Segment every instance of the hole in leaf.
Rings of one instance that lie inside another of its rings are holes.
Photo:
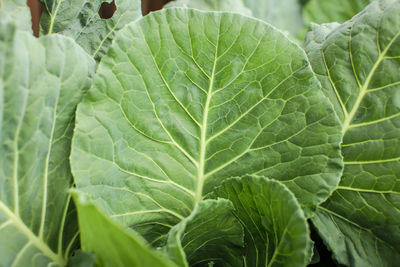
[[[162,8],[164,5],[173,0],[143,0],[141,1],[142,5],[142,14],[145,15],[146,15],[150,12],[162,9]]]
[[[98,12],[100,17],[103,19],[108,19],[112,17],[116,10],[116,8],[115,1],[110,2],[112,3],[103,2],[100,7],[99,12]]]
[[[43,9],[44,5],[38,0],[27,0],[27,6],[29,7],[31,15],[32,28],[34,35],[34,36],[38,37],[39,35],[39,25],[40,19]]]

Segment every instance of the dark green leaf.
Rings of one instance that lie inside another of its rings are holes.
[[[214,263],[218,266],[231,266],[235,267],[242,266],[243,242],[243,229],[240,223],[235,217],[233,213],[234,208],[231,202],[225,199],[220,199],[216,200],[204,200],[200,202],[191,215],[170,230],[166,250],[180,266],[187,266],[186,262],[191,266],[204,266],[210,263]]]
[[[293,194],[280,182],[261,177],[251,176],[246,176],[241,178],[236,178],[230,179],[225,182],[209,196],[213,198],[220,197],[231,200],[235,208],[234,213],[241,223],[245,231],[245,239],[246,249],[245,258],[246,266],[259,267],[286,266],[284,267],[306,266],[309,255],[309,248],[311,244],[307,221],[301,208]]]

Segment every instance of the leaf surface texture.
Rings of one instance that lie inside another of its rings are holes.
[[[309,33],[306,46],[311,63],[342,122],[344,134],[342,149],[345,167],[338,189],[333,194],[319,209],[313,221],[320,233],[334,253],[335,257],[340,263],[353,266],[391,266],[400,259],[400,138],[400,20],[400,1],[381,0],[373,3],[351,20],[341,25],[314,26],[314,30]]]

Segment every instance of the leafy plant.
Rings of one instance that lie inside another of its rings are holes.
[[[329,8],[331,1],[315,1],[179,0],[169,4],[167,9],[141,17],[138,0],[115,0],[116,11],[111,18],[103,19],[98,14],[99,7],[112,1],[43,0],[45,10],[40,22],[41,38],[33,38],[27,6],[18,0],[1,0],[0,8],[0,266],[66,266],[77,267],[106,266],[151,266],[170,267],[193,266],[304,266],[318,262],[323,243],[311,241],[308,220],[324,241],[336,262],[348,266],[392,266],[400,260],[399,214],[400,142],[399,104],[400,68],[400,0],[377,0],[346,22],[367,3],[363,1],[351,1]],[[302,26],[301,8],[304,4],[305,22],[339,21],[320,25],[312,24],[302,48],[288,39],[286,34],[261,20],[269,22],[294,36]],[[322,253],[320,266],[325,266],[329,255]]]
[[[263,175],[283,182],[293,191],[308,214],[331,193],[336,186],[342,167],[339,146],[341,139],[341,130],[335,115],[312,72],[303,51],[279,32],[262,22],[229,13],[206,13],[183,9],[168,9],[149,15],[119,32],[108,54],[99,65],[93,87],[84,101],[79,105],[71,158],[72,167],[77,188],[92,197],[110,216],[144,236],[153,246],[165,246],[170,228],[193,216],[209,216],[205,214],[193,215],[204,203],[204,197],[229,177],[250,174]],[[226,264],[234,265],[230,254],[224,252]],[[216,218],[211,228],[223,223]]]

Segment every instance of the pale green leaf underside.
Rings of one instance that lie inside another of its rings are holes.
[[[81,48],[71,40],[60,36],[50,36],[38,39],[25,32],[16,32],[14,26],[0,22],[0,199],[0,266],[65,266],[67,256],[76,237],[77,225],[67,221],[75,215],[69,208],[70,200],[66,193],[72,182],[68,160],[75,108],[90,85],[94,70],[94,63]]]
[[[175,0],[164,6],[167,7],[180,7],[193,8],[208,11],[219,11],[234,12],[249,16],[253,16],[269,23],[284,31],[287,31],[291,33],[295,36],[302,26],[301,7],[297,0]]]
[[[330,32],[326,26],[318,28],[314,25],[314,32],[309,34],[306,46],[314,70],[319,76],[327,95],[329,95],[342,122],[345,133],[342,146],[345,168],[339,187],[319,211],[314,221],[319,231],[333,251],[339,262],[356,266],[391,266],[400,259],[400,100],[400,1],[376,1],[351,20],[339,26],[334,26]]]
[[[27,31],[31,33],[32,29],[31,16],[30,11],[24,0],[0,0],[0,19],[4,22],[6,21],[15,23],[19,29]]]
[[[313,0],[309,0],[303,9],[303,15],[307,23],[311,22],[319,24],[326,23],[335,22],[342,23],[350,19],[364,8],[374,0],[371,0]]]
[[[245,231],[245,258],[246,266],[259,267],[270,267],[274,266],[297,267],[306,266],[307,259],[311,242],[309,235],[308,224],[301,208],[293,194],[280,182],[260,177],[253,176],[247,176],[240,178],[236,178],[230,179],[225,182],[209,196],[213,198],[219,197],[231,200],[235,208],[234,214],[240,220]]]
[[[217,266],[242,266],[242,260],[244,241],[243,229],[239,221],[233,214],[234,207],[230,201],[226,199],[221,199],[213,200],[209,199],[200,201],[190,216],[172,228],[168,235],[168,240],[165,249],[170,256],[180,266],[205,266],[209,263],[213,263]]]
[[[249,8],[252,12],[253,16],[260,19],[265,21],[275,26],[279,29],[290,32],[294,37],[303,26],[303,20],[302,18],[300,1],[296,0],[242,0],[245,6]]]
[[[150,248],[143,238],[131,229],[126,229],[117,223],[108,216],[103,213],[98,207],[88,200],[85,194],[74,192],[74,199],[77,207],[82,250],[94,253],[97,259],[96,266],[109,267],[142,267],[146,266],[163,267],[175,267],[177,266],[162,254]]]
[[[108,54],[99,66],[93,87],[86,98],[79,106],[71,159],[73,171],[78,188],[92,195],[109,214],[126,226],[132,227],[156,245],[163,242],[162,236],[191,213],[197,202],[227,178],[247,174],[256,174],[283,181],[294,193],[309,214],[316,205],[325,199],[337,185],[342,166],[340,152],[341,129],[331,105],[324,96],[303,51],[278,31],[263,22],[231,13],[202,12],[191,9],[170,8],[149,15],[119,32]]]
[[[94,1],[78,0],[66,1],[68,0],[40,0],[45,4],[45,9],[40,21],[41,29],[41,34],[58,33],[71,37],[89,53],[93,57],[98,61],[107,51],[114,37],[115,33],[125,25],[141,17],[141,0],[115,0],[116,10],[112,17],[108,19],[101,19],[98,13],[101,4],[106,2],[111,4],[112,0],[98,0]]]
[[[172,7],[178,7],[193,8],[205,11],[220,11],[233,12],[245,15],[251,16],[252,12],[243,4],[242,0],[176,0],[171,2],[170,2],[164,6],[165,8]]]

